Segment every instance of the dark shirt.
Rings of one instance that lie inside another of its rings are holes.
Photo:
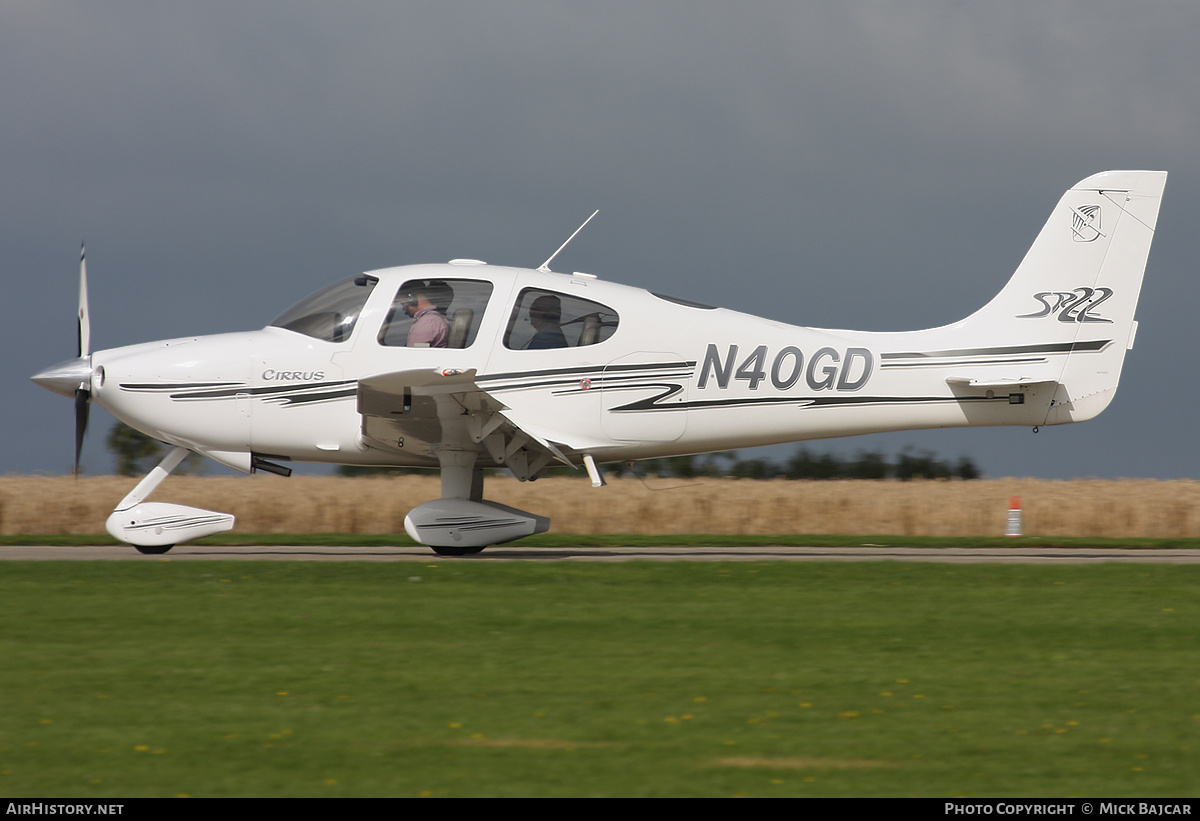
[[[547,325],[538,331],[531,340],[526,349],[550,349],[568,347],[567,342],[560,326],[556,325]]]

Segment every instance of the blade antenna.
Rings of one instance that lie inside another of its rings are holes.
[[[550,273],[549,264],[574,238],[598,213],[598,209],[592,213],[576,230],[537,270],[543,272]]]

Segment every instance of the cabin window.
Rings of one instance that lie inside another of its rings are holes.
[[[528,287],[519,294],[507,327],[504,340],[505,347],[516,350],[543,350],[556,348],[581,347],[602,342],[611,337],[617,328],[619,317],[613,309],[595,302],[564,294]]]
[[[486,308],[492,292],[492,283],[485,281],[455,279],[409,280],[400,287],[378,335],[379,344],[390,347],[417,347],[466,348],[474,343]]]
[[[290,308],[273,321],[271,325],[330,342],[341,342],[349,339],[363,306],[378,280],[373,276],[361,275],[338,282],[307,297]]]

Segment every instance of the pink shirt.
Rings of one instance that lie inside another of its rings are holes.
[[[414,320],[407,337],[406,345],[410,347],[448,347],[449,325],[445,317],[434,307],[428,307],[416,313]]]

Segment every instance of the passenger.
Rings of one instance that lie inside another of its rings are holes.
[[[546,294],[535,298],[529,307],[529,319],[536,332],[526,349],[550,349],[567,347],[567,343],[561,327],[561,302],[557,296]]]
[[[426,347],[443,348],[448,346],[449,336],[449,322],[431,298],[430,288],[421,282],[414,282],[407,286],[401,296],[404,311],[414,319],[408,333],[406,343],[407,347]],[[434,296],[440,295],[434,289]]]
[[[442,280],[432,280],[427,283],[425,290],[430,301],[443,315],[447,315],[450,307],[454,299],[454,292],[450,285]]]

